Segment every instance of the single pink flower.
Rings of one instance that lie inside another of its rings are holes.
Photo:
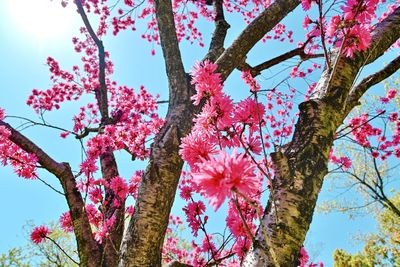
[[[396,89],[389,89],[387,92],[386,96],[388,99],[392,99],[396,97],[397,92]],[[0,111],[0,118],[1,116],[1,109]]]
[[[69,211],[62,214],[59,220],[60,222],[61,228],[66,232],[72,232],[73,230],[73,224],[71,218],[70,212]]]
[[[304,11],[308,11],[311,7],[311,6],[314,1],[315,0],[301,0],[302,7]]]
[[[209,199],[209,203],[216,211],[222,204],[226,197],[230,196],[233,189],[237,190],[242,194],[248,196],[257,191],[260,185],[260,181],[254,173],[255,167],[249,159],[245,157],[245,154],[238,154],[235,149],[230,157],[225,151],[221,151],[218,158],[212,157],[208,160],[203,159],[203,162],[198,164],[199,170],[198,172],[192,174],[193,180],[198,186],[202,194]]]
[[[197,163],[201,162],[201,159],[209,159],[209,155],[215,154],[216,150],[214,148],[214,144],[208,140],[207,136],[196,131],[194,131],[187,136],[182,139],[182,144],[181,144],[179,153],[183,160],[187,162],[193,171],[197,170]]]
[[[33,243],[38,244],[44,241],[45,239],[51,232],[46,226],[39,226],[34,228],[31,234],[31,239]]]

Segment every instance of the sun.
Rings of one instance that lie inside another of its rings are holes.
[[[61,5],[61,0],[7,0],[7,12],[13,23],[10,25],[13,25],[25,34],[29,35],[29,37],[36,39],[40,41],[45,41],[52,38],[56,38],[69,32],[72,32],[76,27],[76,12],[70,4],[65,9]]]

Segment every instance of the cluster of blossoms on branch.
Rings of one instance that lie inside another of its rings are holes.
[[[36,179],[37,177],[36,169],[38,165],[38,161],[36,156],[32,154],[26,152],[21,148],[9,140],[9,137],[11,134],[10,130],[3,126],[0,126],[0,163],[4,166],[10,164],[13,169],[17,175],[26,179]],[[4,109],[0,108],[0,121],[4,120],[6,115]]]
[[[205,266],[213,261],[224,259],[225,266],[238,266],[248,251],[253,241],[262,212],[261,197],[265,194],[272,194],[271,185],[274,175],[274,166],[269,154],[284,146],[292,135],[297,114],[294,104],[299,91],[286,80],[306,79],[315,71],[322,68],[316,61],[302,68],[302,60],[291,69],[285,82],[272,88],[264,89],[253,76],[251,70],[243,70],[241,77],[249,89],[250,95],[236,102],[226,93],[216,64],[209,61],[198,63],[193,68],[192,81],[197,93],[192,97],[193,105],[203,105],[201,112],[195,117],[193,131],[182,140],[179,153],[189,167],[188,172],[183,172],[179,185],[179,195],[185,202],[183,209],[186,221],[195,238],[181,248],[182,241],[174,232],[184,223],[180,217],[171,216],[163,251],[163,258],[166,263],[175,260],[195,266]],[[100,95],[100,74],[103,67],[108,98],[107,107],[111,109],[106,123],[97,101],[84,104],[73,117],[72,130],[66,130],[59,135],[63,138],[75,137],[80,140],[86,138],[85,157],[79,166],[76,177],[78,190],[87,197],[84,209],[88,217],[96,242],[103,243],[116,221],[115,214],[103,214],[107,207],[111,206],[117,210],[123,207],[126,217],[135,213],[133,206],[124,207],[128,198],[135,200],[143,172],[135,172],[129,181],[118,175],[107,180],[99,175],[99,162],[101,155],[118,150],[129,152],[133,159],[147,160],[149,153],[147,141],[157,134],[164,121],[157,115],[157,97],[152,96],[142,85],[138,90],[118,84],[110,78],[115,70],[108,51],[104,52],[105,66],[100,65],[98,47],[87,28],[81,28],[82,38],[74,37],[72,41],[76,52],[81,54],[82,65],[73,66],[71,71],[62,69],[56,59],[51,57],[47,59],[52,87],[46,90],[34,89],[26,102],[40,115],[59,108],[63,102],[80,100],[84,95]],[[368,50],[371,42],[371,30],[376,17],[377,7],[385,0],[348,0],[339,4],[342,12],[328,19],[325,15],[312,19],[307,15],[302,26],[308,30],[305,43],[299,43],[297,47],[303,47],[306,56],[321,49],[325,42],[339,48],[343,47],[343,54],[347,57],[353,57],[355,52]],[[99,38],[105,37],[110,27],[114,35],[125,29],[136,30],[137,18],[146,21],[147,28],[141,37],[152,44],[160,44],[155,8],[152,0],[148,0],[146,5],[129,0],[124,0],[117,12],[117,17],[111,17],[111,8],[107,6],[105,0],[82,0],[86,12],[99,15],[99,24],[96,33]],[[342,135],[352,136],[357,143],[370,149],[372,157],[384,160],[393,155],[400,158],[400,126],[399,115],[397,111],[389,113],[386,121],[394,126],[391,138],[371,123],[371,115],[366,113],[350,119]],[[202,18],[214,22],[215,15],[208,0],[192,1],[172,0],[178,41],[186,40],[203,46],[203,36],[196,24]],[[18,176],[30,179],[37,178],[36,170],[38,162],[35,156],[25,152],[8,139],[12,132],[0,125],[0,160],[3,165],[11,164]],[[257,0],[222,1],[227,12],[238,12],[248,23],[273,2]],[[204,198],[215,211],[223,209],[226,202],[227,214],[225,220],[229,233],[221,237],[207,232],[208,214]],[[262,41],[273,40],[293,42],[293,32],[281,22]],[[41,226],[34,229],[31,236],[32,241],[37,244],[44,241],[51,232],[47,227]],[[336,155],[332,150],[330,160],[345,171],[351,168],[351,158]],[[59,219],[63,231],[70,232],[74,230],[70,212],[64,212]],[[322,10],[322,0],[300,0],[305,12],[316,6]],[[310,262],[304,247],[300,252],[300,266],[322,266]],[[384,105],[392,102],[397,93],[393,88],[380,100]],[[312,98],[316,87],[316,82],[309,82],[307,91],[303,95],[305,100]],[[0,108],[0,120],[4,120],[5,112]],[[106,196],[111,193],[115,196],[111,202]],[[69,1],[62,1],[64,7]],[[385,114],[382,109],[378,114]]]
[[[196,92],[192,99],[195,105],[204,104],[202,112],[195,117],[193,130],[190,134],[182,139],[180,154],[190,167],[189,171],[184,173],[179,186],[181,198],[188,202],[183,209],[189,226],[196,237],[202,230],[209,247],[217,247],[216,252],[208,251],[212,258],[221,258],[232,252],[242,260],[250,247],[257,228],[256,223],[260,218],[262,213],[261,196],[264,190],[268,188],[274,172],[270,157],[266,156],[276,146],[283,143],[292,134],[294,120],[289,118],[293,116],[291,99],[295,96],[296,90],[291,88],[285,93],[272,89],[264,92],[260,85],[248,71],[244,71],[241,77],[250,90],[251,96],[236,103],[224,93],[220,75],[216,73],[217,65],[206,61],[195,65],[192,74]],[[200,200],[196,200],[196,194],[208,199],[209,205],[217,211],[228,198],[228,209],[226,221],[231,236],[218,242],[212,239],[213,235],[207,234],[205,226],[209,219],[206,212],[206,205]],[[197,263],[192,257],[187,257],[187,263],[196,266],[204,266],[204,262]],[[231,266],[237,266],[236,259],[232,259]]]
[[[328,23],[326,20],[326,14],[324,13],[322,1],[316,0],[301,0],[302,6],[305,11],[309,11],[313,6],[317,6],[320,11],[320,16],[312,20],[308,15],[304,18],[303,25],[304,29],[309,29],[307,36],[309,38],[320,37],[323,44],[327,43],[332,44],[341,50],[346,57],[354,58],[354,53],[358,51],[364,51],[370,47],[371,41],[371,32],[376,22],[382,20],[395,9],[399,2],[387,5],[388,12],[383,13],[377,19],[377,11],[380,4],[386,3],[386,0],[347,0],[340,5],[341,14],[332,16]],[[330,10],[337,3],[333,2],[325,9]],[[319,45],[310,48],[310,50],[319,49]],[[310,42],[311,46],[315,42]]]

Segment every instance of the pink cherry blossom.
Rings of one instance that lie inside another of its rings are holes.
[[[224,151],[220,151],[218,158],[212,157],[208,160],[203,159],[202,163],[198,163],[199,171],[192,174],[193,180],[199,187],[202,194],[209,199],[209,203],[216,211],[222,204],[226,197],[230,197],[234,189],[247,196],[253,194],[259,187],[260,181],[254,173],[255,167],[250,160],[245,157],[245,154],[238,154],[235,149],[230,156]]]
[[[391,88],[393,89],[389,89],[387,92],[386,97],[389,99],[394,99],[396,97],[397,91],[398,90]]]
[[[128,188],[128,186],[125,180],[119,176],[115,176],[117,177],[112,178],[110,182],[110,187],[113,191],[115,195],[117,195],[120,200],[125,200],[126,197],[129,191]]]
[[[189,164],[193,171],[197,169],[197,163],[201,162],[202,159],[209,159],[210,156],[216,153],[215,147],[208,139],[205,135],[198,132],[192,132],[187,136],[182,139],[182,144],[181,144],[179,153],[184,160]]]
[[[31,239],[33,243],[38,244],[44,241],[45,241],[46,238],[51,232],[49,228],[45,226],[39,226],[34,228],[30,236]]]
[[[59,221],[60,221],[61,228],[66,232],[72,232],[73,230],[73,224],[71,218],[69,210],[68,212],[63,213],[60,217]]]
[[[200,216],[204,214],[206,209],[205,204],[201,201],[191,201],[182,209],[185,213],[189,226],[191,229],[194,236],[197,237],[199,229],[200,229],[202,223],[201,218]]]
[[[314,0],[300,0],[302,5],[303,10],[308,11],[311,7],[312,3],[316,3],[315,2]]]
[[[215,73],[218,66],[210,61],[206,60],[206,61],[198,63],[193,67],[192,76],[193,76],[192,80],[192,84],[194,84],[197,93],[190,99],[194,100],[194,104],[196,105],[200,104],[200,101],[205,97],[210,97],[212,96],[217,97],[221,95],[222,91],[222,81],[219,74]]]

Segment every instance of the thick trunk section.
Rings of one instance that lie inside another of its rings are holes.
[[[122,248],[123,252],[119,266],[135,266],[139,267],[150,266],[161,266],[161,251],[168,222],[170,212],[173,202],[183,163],[178,153],[179,150],[180,138],[189,132],[192,119],[193,112],[187,112],[188,109],[183,106],[174,107],[167,117],[167,123],[162,129],[156,140],[152,146],[152,151],[148,168],[146,170],[140,187],[133,217],[129,224]]]
[[[275,166],[276,172],[273,185],[274,193],[268,204],[263,219],[262,225],[263,229],[259,229],[257,235],[258,243],[254,244],[254,248],[247,257],[244,266],[298,266],[297,261],[300,249],[303,243],[311,221],[316,201],[322,185],[323,179],[327,172],[327,165],[329,154],[337,127],[342,121],[342,116],[335,111],[335,107],[321,101],[310,100],[301,104],[299,120],[297,124],[293,142],[281,151],[271,154]]]
[[[137,198],[133,217],[130,222],[122,245],[119,266],[156,267],[161,265],[161,252],[170,212],[174,199],[183,163],[178,153],[181,138],[190,132],[195,111],[190,98],[194,90],[189,82],[190,78],[185,72],[182,62],[175,29],[171,1],[165,0],[156,0],[155,5],[158,25],[160,30],[160,36],[166,67],[169,85],[169,108],[165,123],[152,144],[149,164],[142,179]]]
[[[262,266],[298,266],[299,252],[308,231],[319,192],[322,186],[324,176],[327,172],[329,153],[333,143],[335,133],[342,122],[366,90],[361,93],[351,91],[353,83],[361,67],[372,62],[382,55],[400,36],[400,8],[397,8],[391,15],[377,25],[373,32],[371,48],[364,52],[356,54],[354,59],[345,58],[339,55],[337,48],[330,54],[331,62],[336,62],[332,70],[324,70],[316,89],[317,93],[314,99],[303,103],[299,105],[300,113],[292,141],[271,155],[275,166],[276,175],[272,186],[273,190],[256,237],[257,241],[247,255],[243,265],[247,267]]]

